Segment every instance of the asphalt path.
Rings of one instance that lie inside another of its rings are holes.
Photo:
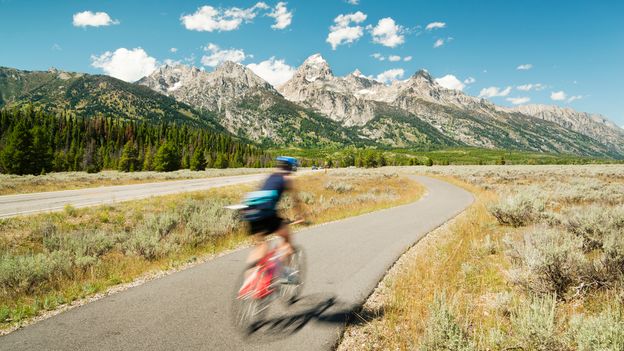
[[[63,210],[67,204],[77,208],[107,204],[178,193],[205,190],[212,188],[258,181],[264,178],[266,174],[245,175],[170,181],[138,184],[114,186],[105,186],[93,188],[48,192],[0,196],[0,218]]]
[[[301,300],[291,306],[277,304],[267,317],[267,324],[251,335],[242,334],[232,326],[229,307],[234,296],[235,282],[243,267],[248,250],[240,250],[180,272],[158,279],[68,311],[17,331],[0,338],[0,350],[287,350],[329,350],[335,347],[346,324],[359,322],[356,312],[397,258],[410,247],[429,232],[460,213],[473,202],[473,197],[469,192],[448,183],[428,177],[414,177],[428,189],[426,195],[414,203],[310,228],[297,233],[293,240],[306,251],[308,265],[306,281]]]

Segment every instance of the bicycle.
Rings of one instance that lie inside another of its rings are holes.
[[[246,269],[241,273],[241,277],[237,283],[232,309],[233,320],[236,327],[246,330],[253,330],[256,325],[261,322],[264,315],[272,304],[279,299],[291,304],[296,302],[301,293],[305,276],[305,254],[302,248],[298,246],[293,246],[293,253],[284,261],[285,253],[276,245],[272,245],[265,256],[261,259],[251,273],[245,278]],[[274,239],[270,241],[274,243],[278,240]]]

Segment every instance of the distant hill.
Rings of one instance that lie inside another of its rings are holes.
[[[186,104],[142,86],[125,82],[108,76],[66,72],[53,69],[46,71],[25,71],[9,68],[0,67],[0,107],[13,107],[26,104],[30,104],[47,112],[53,112],[62,110],[71,112],[78,116],[89,117],[95,117],[99,116],[120,118],[126,120],[137,120],[153,122],[171,122],[186,123],[218,130],[225,130],[215,120],[214,115],[208,111],[200,113],[192,107]]]

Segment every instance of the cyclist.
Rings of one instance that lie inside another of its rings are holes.
[[[294,209],[299,216],[296,221],[302,220],[301,215],[302,213],[300,203],[293,182],[291,174],[297,170],[298,162],[296,158],[284,156],[281,156],[276,158],[277,166],[277,171],[270,175],[259,190],[248,194],[245,201],[249,208],[243,215],[244,219],[248,221],[250,226],[250,234],[256,237],[256,245],[252,250],[247,260],[248,266],[247,274],[251,273],[261,259],[267,254],[268,244],[262,239],[266,236],[274,233],[283,239],[281,247],[284,253],[284,259],[288,258],[293,251],[288,223],[281,218],[278,213],[277,208],[278,203],[284,193],[287,192],[293,194]]]

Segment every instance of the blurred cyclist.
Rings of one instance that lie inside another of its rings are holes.
[[[293,184],[292,173],[297,170],[298,163],[297,159],[292,157],[281,156],[276,158],[277,164],[277,171],[270,175],[259,190],[248,194],[245,200],[248,209],[243,212],[243,218],[250,223],[250,233],[256,237],[256,244],[249,256],[247,262],[249,266],[248,272],[250,272],[256,265],[267,253],[268,246],[265,240],[262,240],[264,237],[274,233],[283,239],[282,248],[286,259],[293,251],[288,223],[279,216],[277,209],[278,203],[285,192],[289,192],[293,195],[294,209],[299,216],[295,221],[301,221],[302,212],[298,196]]]

